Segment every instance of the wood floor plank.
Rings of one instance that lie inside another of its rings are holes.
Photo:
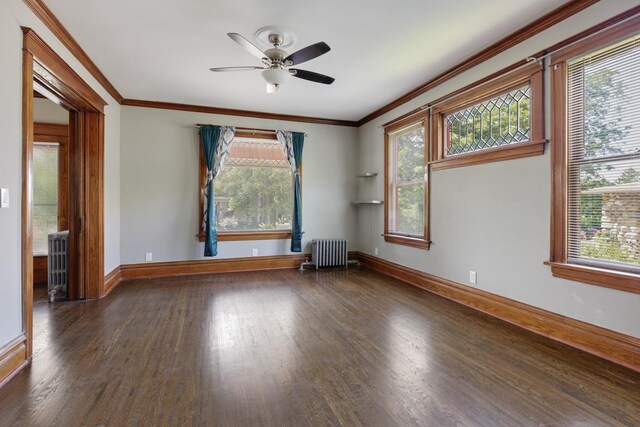
[[[455,426],[634,426],[640,419],[640,374],[514,326],[367,269],[304,271],[287,270],[131,281],[123,283],[104,300],[81,303],[46,303],[46,289],[34,291],[34,362],[0,390],[0,426],[150,425],[279,426],[397,426],[414,425]]]

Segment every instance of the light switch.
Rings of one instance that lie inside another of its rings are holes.
[[[9,191],[7,188],[4,188],[0,189],[0,208],[7,208],[10,206],[9,197]]]

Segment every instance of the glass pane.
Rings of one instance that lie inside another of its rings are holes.
[[[422,181],[424,174],[424,127],[420,125],[392,135],[396,150],[396,157],[397,165],[396,176],[397,182],[410,182],[418,180]]]
[[[624,160],[579,165],[570,169],[569,188],[569,230],[570,234],[569,253],[570,258],[584,258],[592,260],[620,263],[630,268],[640,266],[640,159],[628,159]]]
[[[530,87],[526,86],[448,115],[445,118],[447,155],[454,155],[521,142],[530,141]]]
[[[258,230],[291,229],[293,187],[292,171],[288,168],[252,167],[237,167],[225,165],[215,183],[216,218],[219,231],[246,230]]]
[[[43,145],[35,144],[33,151],[33,249],[34,253],[47,253],[48,249],[48,234],[58,231],[58,145]]]
[[[420,183],[408,184],[400,186],[396,188],[396,194],[397,206],[395,220],[396,220],[395,227],[393,231],[419,237],[423,237],[424,233],[424,183]]]
[[[569,129],[572,159],[593,158],[636,153],[640,152],[640,129],[638,115],[640,108],[640,77],[637,64],[640,63],[640,46],[622,44],[570,64],[569,75],[569,104],[570,108]]]

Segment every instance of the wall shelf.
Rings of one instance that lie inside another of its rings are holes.
[[[363,199],[352,201],[352,204],[357,205],[380,205],[384,203],[384,201],[375,199],[373,195],[371,195],[372,199]],[[365,172],[356,175],[357,178],[373,178],[377,176],[379,172]]]
[[[360,204],[365,204],[380,205],[384,203],[382,200],[358,200],[356,201],[352,201],[353,204],[362,205]]]

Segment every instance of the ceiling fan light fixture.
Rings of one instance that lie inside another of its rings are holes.
[[[288,70],[279,68],[270,68],[272,69],[263,70],[261,74],[267,84],[267,93],[272,93],[276,92],[279,87],[288,81],[291,76],[290,72]]]

